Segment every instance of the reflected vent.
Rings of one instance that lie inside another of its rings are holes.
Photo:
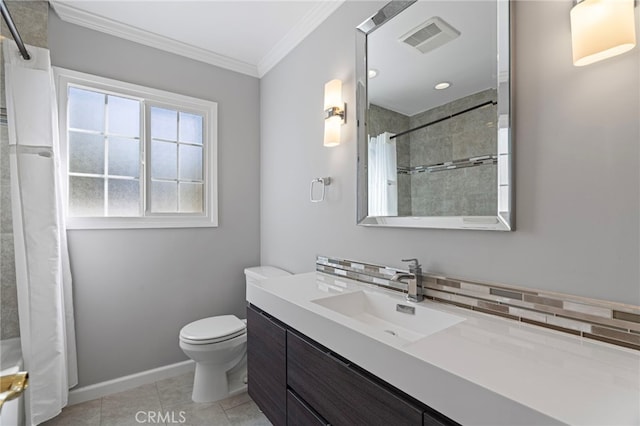
[[[433,50],[458,37],[461,33],[439,17],[432,17],[417,27],[400,37],[400,41],[407,44],[423,53],[426,53]]]

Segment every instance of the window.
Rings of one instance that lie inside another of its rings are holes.
[[[67,227],[72,228],[115,228],[217,226],[216,137],[217,103],[58,68],[55,72],[57,83],[59,105],[62,167],[66,174]]]

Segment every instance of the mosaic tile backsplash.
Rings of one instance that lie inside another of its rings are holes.
[[[624,347],[640,350],[640,306],[631,305],[546,291],[502,285],[482,283],[439,276],[423,274],[423,285],[426,298],[489,314],[498,316]],[[406,292],[406,284],[389,281],[396,272],[406,271],[373,264],[321,256],[317,256],[316,265],[317,271],[348,278],[402,292]]]

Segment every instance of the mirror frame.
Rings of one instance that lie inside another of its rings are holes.
[[[356,28],[356,82],[357,116],[357,224],[363,226],[488,230],[511,231],[515,230],[514,215],[513,154],[511,133],[510,46],[510,0],[494,0],[497,4],[497,46],[498,52],[497,65],[497,151],[498,155],[497,172],[497,214],[493,216],[368,216],[368,209],[368,98],[367,47],[368,35],[417,1],[392,1]]]

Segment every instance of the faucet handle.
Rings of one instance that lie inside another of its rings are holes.
[[[409,258],[411,259],[402,259],[402,262],[408,262],[410,270],[413,269],[417,269],[421,267],[421,266],[419,263],[418,259],[414,258]]]

